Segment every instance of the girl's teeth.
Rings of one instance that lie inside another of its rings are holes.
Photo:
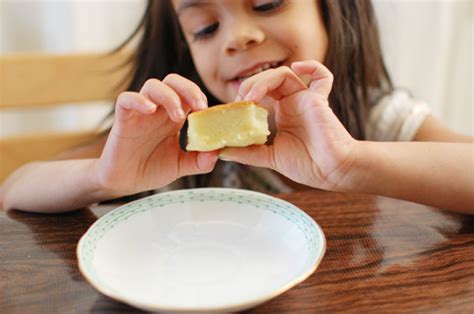
[[[266,64],[261,66],[256,69],[251,73],[247,75],[243,76],[242,76],[238,78],[239,82],[241,82],[247,78],[254,75],[258,73],[266,70],[270,68],[274,68],[278,66],[278,63],[275,62],[275,63]]]
[[[260,72],[264,70],[264,68],[262,67],[260,67],[256,69],[255,70],[253,74],[259,73]]]

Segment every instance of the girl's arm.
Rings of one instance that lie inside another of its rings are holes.
[[[217,152],[200,153],[196,152],[187,153],[181,150],[179,144],[179,132],[186,118],[186,113],[192,110],[196,111],[208,107],[205,97],[197,85],[186,79],[172,73],[162,81],[152,79],[146,82],[139,93],[125,92],[119,96],[116,104],[114,124],[104,144],[84,149],[79,149],[60,157],[65,158],[89,157],[85,159],[61,160],[30,163],[20,168],[8,178],[0,190],[0,205],[4,210],[13,209],[40,212],[53,212],[66,211],[84,207],[99,201],[133,194],[162,187],[172,182],[181,176],[206,173],[212,170],[217,160]]]
[[[11,175],[0,188],[0,207],[6,210],[13,209],[17,209],[35,212],[58,212],[72,210],[84,207],[100,201],[120,196],[101,187],[95,176],[98,159],[79,159],[75,160],[62,160],[38,162],[32,162],[20,168]]]
[[[56,156],[55,160],[31,162],[21,167],[8,177],[0,189],[0,208],[6,210],[14,208],[31,211],[54,212],[77,209],[101,201],[114,198],[114,194],[101,190],[97,182],[94,182],[94,167],[104,147],[106,136],[102,136],[95,141],[66,151]]]
[[[461,134],[453,131],[447,127],[438,119],[432,115],[429,115],[422,124],[415,136],[414,141],[421,141],[444,142],[461,142],[474,143],[474,137]]]
[[[370,193],[408,200],[433,206],[440,208],[474,214],[474,147],[472,143],[406,142],[369,142],[361,141],[357,143],[352,165],[347,173],[348,180],[343,180],[347,185],[338,187],[342,190],[346,190]]]
[[[385,142],[359,142],[359,151],[360,157],[355,158],[354,171],[362,180],[353,185],[350,189],[399,198],[447,209],[474,214],[474,146],[472,137],[454,132],[445,126],[435,116],[430,115],[425,120],[413,140],[425,142],[399,142],[393,143]]]

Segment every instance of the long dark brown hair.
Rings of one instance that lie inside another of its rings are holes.
[[[334,112],[354,138],[365,139],[365,133],[364,129],[368,111],[375,104],[375,99],[393,90],[393,85],[384,63],[381,50],[377,24],[371,0],[343,1],[320,0],[319,3],[325,27],[328,34],[328,49],[324,63],[334,75],[334,83],[329,102]],[[116,51],[124,47],[139,34],[141,37],[138,46],[130,61],[132,65],[131,80],[127,90],[138,91],[147,79],[152,78],[163,79],[168,73],[177,73],[197,83],[207,96],[210,106],[219,103],[204,85],[198,75],[175,12],[170,0],[149,0],[144,16],[135,30],[127,40]]]

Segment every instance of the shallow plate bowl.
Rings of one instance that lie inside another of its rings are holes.
[[[154,195],[124,205],[108,213],[96,221],[80,240],[77,249],[79,268],[91,285],[107,296],[145,310],[172,312],[218,312],[239,311],[250,308],[269,300],[286,291],[305,279],[315,271],[325,252],[325,240],[323,232],[316,222],[304,212],[290,203],[261,193],[237,189],[206,188],[174,191]]]

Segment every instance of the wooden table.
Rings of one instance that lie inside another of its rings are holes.
[[[272,300],[247,312],[254,313],[374,312],[419,312],[432,311],[474,313],[474,216],[452,214],[416,204],[386,198],[354,194],[344,194],[320,191],[307,191],[279,195],[307,212],[320,224],[327,238],[327,251],[319,267],[313,275],[292,289]],[[114,207],[102,206],[59,215],[45,215],[26,213],[16,211],[0,212],[0,313],[141,312],[131,307],[113,300],[99,293],[86,282],[79,271],[75,251],[77,242],[91,224]]]

